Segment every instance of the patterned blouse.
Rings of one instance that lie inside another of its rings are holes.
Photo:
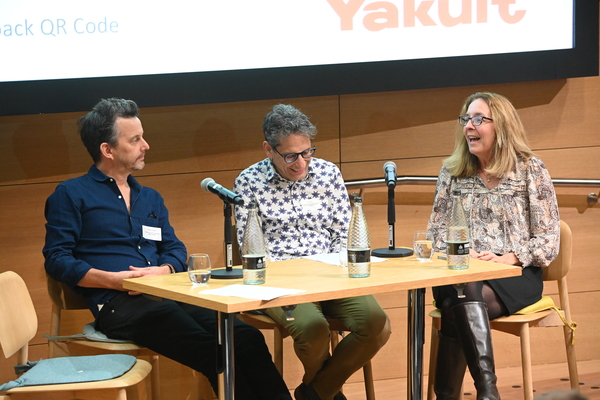
[[[244,199],[245,205],[235,207],[235,213],[238,241],[241,249],[244,229],[248,214],[247,204],[252,200],[258,204],[262,227],[269,252],[272,261],[296,258],[308,255],[329,253],[338,251],[340,240],[347,238],[347,231],[351,215],[350,203],[340,170],[334,163],[312,157],[306,177],[295,182],[284,179],[278,174],[272,164],[271,160],[267,158],[245,169],[235,180],[234,191]]]
[[[560,221],[557,200],[550,176],[543,162],[535,157],[528,162],[519,159],[515,170],[502,179],[497,187],[489,190],[478,175],[463,177],[452,177],[447,167],[442,167],[437,183],[432,213],[429,220],[428,229],[433,235],[436,249],[445,251],[446,226],[452,207],[452,190],[460,190],[462,203],[469,226],[471,248],[477,251],[490,251],[499,255],[513,252],[524,266],[547,266],[557,257],[560,237]]]

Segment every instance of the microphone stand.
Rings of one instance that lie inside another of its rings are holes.
[[[387,258],[393,258],[406,257],[412,255],[413,251],[407,248],[395,248],[395,208],[394,193],[395,185],[388,185],[388,237],[389,247],[387,248],[374,249],[371,254],[378,257]]]
[[[232,229],[232,210],[231,206],[228,202],[224,201],[224,245],[226,264],[226,268],[222,269],[212,270],[211,274],[211,278],[220,279],[237,279],[243,277],[242,269],[232,267],[233,262]]]

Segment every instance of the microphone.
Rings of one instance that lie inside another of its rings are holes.
[[[385,178],[386,184],[389,188],[395,188],[396,184],[396,164],[393,162],[389,161],[384,164],[383,169],[385,174]]]
[[[242,205],[244,204],[244,200],[238,195],[234,192],[229,190],[218,184],[211,178],[205,178],[201,183],[202,189],[207,192],[211,192],[218,195],[223,201],[231,204]]]

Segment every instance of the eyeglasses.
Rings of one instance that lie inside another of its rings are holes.
[[[302,156],[303,159],[310,159],[316,151],[316,147],[314,147],[310,148],[298,153],[291,153],[284,155],[279,152],[274,146],[273,149],[274,150],[283,158],[286,163],[291,163],[295,162],[298,158],[298,156]]]
[[[467,125],[469,121],[471,121],[473,126],[479,126],[484,122],[482,121],[487,120],[493,122],[493,119],[486,117],[482,116],[478,116],[470,117],[466,115],[458,117],[459,123],[462,127]]]
[[[482,121],[487,120],[493,122],[493,119],[483,116],[478,116],[470,117],[466,115],[464,115],[458,117],[459,123],[462,127],[467,125],[469,121],[471,121],[473,126],[479,126],[484,122]]]

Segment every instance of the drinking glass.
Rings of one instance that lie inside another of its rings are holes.
[[[426,231],[418,231],[414,233],[413,248],[414,254],[418,260],[423,261],[430,261],[432,257],[434,252],[433,247],[433,240],[431,235]]]
[[[346,267],[348,266],[348,260],[347,245],[347,241],[343,239],[341,239],[338,247],[339,251],[339,262],[341,266]]]
[[[190,255],[188,261],[188,274],[190,280],[194,286],[203,286],[207,284],[210,278],[211,274],[211,264],[210,259],[208,254],[202,253],[196,253]]]

